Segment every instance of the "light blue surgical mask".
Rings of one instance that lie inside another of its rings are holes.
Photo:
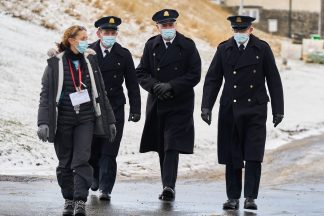
[[[116,36],[103,36],[102,38],[102,42],[104,46],[109,47],[109,48],[113,46],[116,41]]]
[[[175,36],[176,35],[176,31],[175,28],[171,28],[167,29],[161,29],[161,35],[164,40],[168,41],[172,40]]]
[[[82,41],[83,40],[79,41],[79,42],[76,48],[77,49],[79,53],[83,54],[88,47],[88,42],[86,40]]]
[[[249,34],[243,33],[234,33],[234,39],[235,39],[237,43],[242,44],[244,44],[249,38]]]

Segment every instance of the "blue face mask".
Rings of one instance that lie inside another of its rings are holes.
[[[167,41],[171,40],[175,37],[176,33],[176,32],[175,28],[172,28],[168,29],[161,29],[161,35],[163,39]]]
[[[241,33],[234,33],[234,39],[235,39],[237,43],[242,44],[246,42],[249,38],[249,34]]]
[[[102,42],[104,46],[108,47],[112,47],[116,41],[116,36],[103,36],[102,38]]]
[[[85,39],[84,41],[79,41],[79,42],[76,48],[77,49],[79,53],[83,54],[88,47],[88,43]]]

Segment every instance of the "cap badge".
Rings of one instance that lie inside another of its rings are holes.
[[[170,16],[168,11],[165,11],[164,13],[164,17],[169,16]]]
[[[242,21],[241,17],[237,17],[236,20],[237,23],[241,23]]]
[[[109,24],[114,24],[115,22],[114,18],[110,18],[109,20]]]

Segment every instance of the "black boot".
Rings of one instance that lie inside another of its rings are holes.
[[[228,199],[223,205],[223,210],[235,210],[239,209],[239,199]]]
[[[244,208],[246,209],[257,210],[257,206],[254,199],[252,198],[246,198],[246,199],[244,203]]]
[[[92,192],[93,191],[97,191],[99,187],[99,180],[97,178],[93,178],[93,179],[91,187]]]
[[[110,201],[111,200],[111,196],[110,193],[106,193],[102,191],[100,191],[99,199],[101,200]]]
[[[75,202],[74,216],[86,216],[85,203],[84,201],[80,200],[76,201]]]
[[[159,195],[159,199],[165,201],[174,201],[175,197],[175,193],[174,189],[173,189],[170,187],[164,187],[163,191],[161,192],[163,193]]]
[[[74,212],[74,202],[75,201],[71,200],[66,199],[65,202],[63,212],[63,214],[61,215],[66,216],[73,216]]]

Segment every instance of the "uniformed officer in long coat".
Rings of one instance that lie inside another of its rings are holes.
[[[175,186],[177,175],[179,153],[186,154],[192,154],[194,145],[194,123],[193,119],[194,103],[194,87],[200,81],[201,73],[201,60],[199,54],[193,41],[176,31],[176,19],[179,15],[176,10],[168,9],[164,9],[155,13],[152,18],[155,22],[160,34],[149,39],[145,45],[144,52],[139,65],[136,70],[139,83],[148,93],[145,124],[141,140],[140,149],[141,153],[152,151],[156,151],[159,155],[163,190],[159,197],[162,200],[174,200],[175,196]]]
[[[219,45],[208,71],[205,80],[203,92],[202,107],[202,119],[209,124],[211,123],[211,112],[224,78],[225,81],[220,101],[218,125],[218,160],[220,164],[226,164],[226,187],[228,199],[223,206],[224,209],[237,209],[239,206],[239,199],[241,195],[242,183],[242,170],[245,161],[244,197],[246,198],[244,207],[248,209],[258,209],[255,203],[258,193],[261,171],[261,164],[264,154],[266,135],[267,105],[269,98],[266,88],[265,83],[266,82],[270,94],[274,126],[276,127],[282,120],[284,112],[283,89],[280,76],[275,61],[273,54],[269,45],[252,34],[253,29],[252,24],[255,18],[244,16],[232,16],[228,18],[234,31],[234,36]]]
[[[100,189],[100,194],[99,198],[103,200],[110,200],[110,195],[114,185],[116,177],[117,164],[116,161],[123,133],[125,112],[124,107],[126,100],[123,90],[123,83],[125,82],[127,88],[130,108],[130,112],[128,121],[136,122],[140,120],[141,108],[141,100],[139,87],[135,71],[135,68],[132,56],[129,50],[121,46],[116,40],[118,32],[118,27],[122,21],[119,17],[112,16],[108,16],[100,19],[95,22],[95,27],[98,28],[97,35],[100,39],[89,46],[97,52],[99,65],[103,78],[108,97],[114,112],[116,120],[117,135],[114,142],[110,143],[106,138],[95,137],[92,146],[92,153],[90,162],[94,169],[94,174],[93,183],[91,189],[94,190]]]

